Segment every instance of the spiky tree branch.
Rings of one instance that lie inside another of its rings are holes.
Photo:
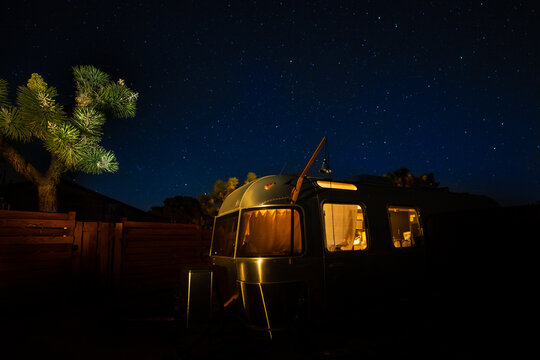
[[[32,74],[26,86],[20,86],[17,92],[16,107],[9,104],[7,83],[0,78],[0,152],[17,171],[29,179],[37,186],[40,197],[40,211],[56,211],[56,200],[50,200],[51,196],[56,196],[56,187],[62,173],[68,170],[99,174],[105,172],[114,172],[118,170],[118,163],[113,152],[106,150],[99,145],[102,134],[102,127],[106,120],[105,113],[117,117],[135,117],[138,94],[127,87],[121,78],[116,82],[110,81],[109,76],[92,66],[75,66],[73,70],[76,94],[75,98],[76,104],[73,113],[70,117],[54,99],[57,95],[56,88],[48,86],[39,74]],[[21,156],[6,140],[24,142],[31,141],[33,137],[42,141],[45,148],[51,155],[51,163],[44,175]]]

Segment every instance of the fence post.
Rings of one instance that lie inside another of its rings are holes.
[[[113,245],[113,257],[112,261],[113,279],[115,289],[119,287],[120,282],[122,265],[123,247],[123,222],[115,224],[114,236]]]
[[[72,247],[72,273],[74,280],[78,281],[80,279],[81,271],[81,264],[82,242],[82,234],[84,222],[79,221],[75,223],[74,235],[74,239]]]
[[[110,262],[110,259],[112,255],[110,251],[110,245],[109,245],[113,238],[112,233],[112,223],[104,222],[99,222],[98,225],[97,257],[97,270],[100,288],[107,288],[110,276],[109,275],[110,270],[109,266]]]
[[[81,271],[84,279],[86,283],[94,283],[96,279],[97,267],[97,248],[98,226],[98,222],[84,222],[82,245]]]

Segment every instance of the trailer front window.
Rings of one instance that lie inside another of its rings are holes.
[[[326,249],[331,252],[344,251],[365,250],[367,247],[367,236],[364,217],[364,211],[361,205],[353,204],[336,204],[324,203],[323,208],[326,238]]]
[[[300,214],[298,210],[289,208],[269,208],[265,209],[250,210],[242,212],[238,243],[237,256],[246,257],[257,256],[281,256],[296,255],[302,253],[302,235]]]
[[[238,213],[231,214],[216,218],[214,229],[211,254],[213,255],[233,257],[234,253],[234,248],[235,244],[238,220]]]
[[[419,220],[419,216],[418,212],[415,208],[401,207],[389,207],[388,211],[391,229],[393,245],[397,248],[413,247],[418,245],[421,241],[423,236],[423,230]]]

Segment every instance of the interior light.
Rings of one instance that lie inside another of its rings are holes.
[[[348,190],[356,191],[357,187],[353,184],[337,182],[321,180],[318,180],[317,183],[320,187],[325,188],[333,189]]]

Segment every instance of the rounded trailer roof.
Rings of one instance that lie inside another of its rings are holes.
[[[245,208],[249,208],[269,204],[288,204],[291,192],[295,185],[298,178],[297,176],[279,175],[271,175],[259,178],[248,184],[242,186],[230,194],[224,201],[219,211],[219,215]],[[306,178],[303,185],[307,185],[308,182]]]
[[[299,200],[303,199],[302,194],[309,194],[313,188],[330,188],[322,183],[332,183],[333,188],[338,191],[345,188],[339,185],[362,186],[364,191],[371,191],[376,190],[386,192],[390,190],[393,195],[408,193],[412,196],[420,197],[424,199],[431,199],[430,203],[433,203],[434,199],[441,196],[445,199],[462,205],[469,202],[477,207],[482,206],[486,207],[499,206],[493,199],[480,195],[453,193],[444,188],[430,189],[412,189],[395,187],[387,178],[368,176],[360,176],[346,180],[323,179],[310,177],[305,177],[301,189]],[[220,208],[218,216],[243,209],[266,205],[277,204],[290,205],[290,195],[298,179],[298,175],[269,175],[258,179],[237,189],[226,198]],[[349,188],[345,189],[354,190]]]

